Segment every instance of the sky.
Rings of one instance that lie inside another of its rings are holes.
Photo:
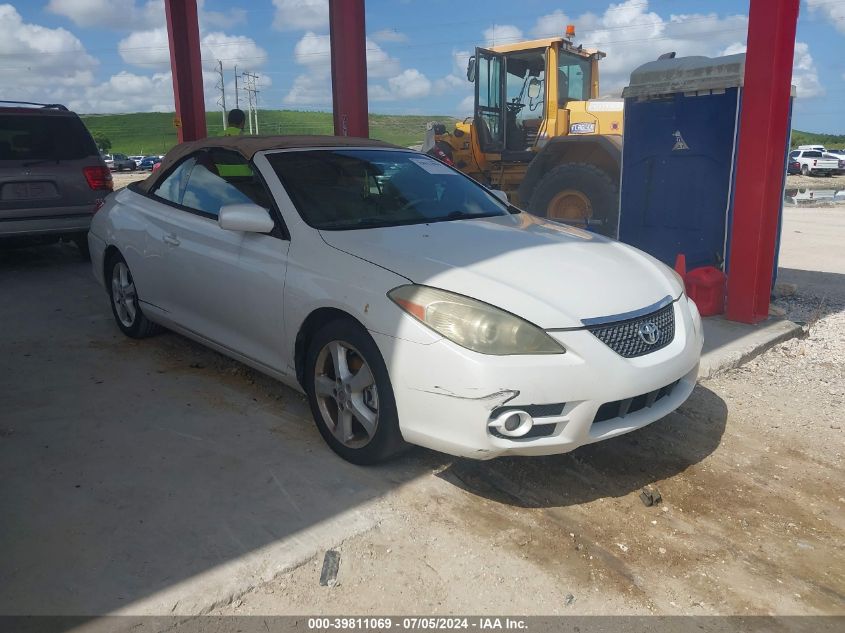
[[[478,0],[366,0],[369,109],[377,113],[468,116],[472,109],[472,89],[465,76],[466,61],[474,47],[562,34],[568,22],[576,26],[575,42],[607,52],[601,64],[601,94],[607,96],[619,95],[633,69],[665,52],[713,56],[745,51],[748,0],[629,0],[621,1]],[[0,92],[1,98],[63,103],[79,113],[173,111],[173,98],[163,0],[19,0],[11,3],[0,1]],[[331,110],[331,87],[327,0],[198,0],[207,110],[219,109],[219,62],[223,64],[228,108],[234,106],[234,71],[257,73],[259,107],[272,109]],[[792,73],[797,96],[792,125],[801,130],[845,134],[845,0],[802,0]]]

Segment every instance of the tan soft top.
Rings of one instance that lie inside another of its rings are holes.
[[[238,152],[249,161],[258,151],[281,149],[335,147],[375,147],[398,148],[398,146],[372,139],[321,135],[289,135],[261,136],[244,135],[240,136],[231,136],[211,137],[177,145],[166,154],[159,169],[155,171],[137,186],[145,192],[151,191],[172,165],[191,153],[204,148],[215,147],[230,149]]]

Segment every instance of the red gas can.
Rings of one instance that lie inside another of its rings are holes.
[[[688,296],[693,300],[702,316],[710,316],[724,313],[726,281],[726,275],[720,269],[710,266],[692,269],[685,275],[685,285]]]

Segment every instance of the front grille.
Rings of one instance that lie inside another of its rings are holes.
[[[617,418],[622,418],[627,415],[635,413],[645,408],[650,407],[656,402],[665,397],[669,396],[679,381],[674,382],[659,389],[628,399],[605,403],[600,406],[594,418],[593,423],[601,422]]]
[[[592,326],[588,326],[588,330],[622,357],[631,358],[641,356],[658,350],[668,345],[673,340],[675,331],[674,304],[670,304],[647,315],[613,323]],[[657,339],[653,344],[649,344],[640,334],[640,327],[649,322],[653,324],[658,328]]]

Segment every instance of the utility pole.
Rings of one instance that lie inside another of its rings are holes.
[[[225,130],[227,126],[225,91],[225,79],[222,61],[218,61],[218,69],[219,81],[216,87],[220,90],[221,95],[217,105],[221,106],[223,122],[223,130]]]
[[[239,108],[239,100],[238,77],[237,66],[235,63],[234,68],[235,88],[235,108]]]
[[[258,134],[258,93],[260,92],[257,87],[258,74],[248,72],[244,71],[242,75],[244,81],[248,102],[248,110],[249,134]]]

